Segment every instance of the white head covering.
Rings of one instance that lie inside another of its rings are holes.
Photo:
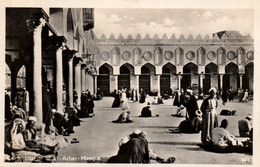
[[[138,129],[135,130],[131,133],[136,134],[137,134],[137,135],[141,133],[142,131]]]
[[[191,95],[193,92],[191,89],[188,89],[185,91]]]
[[[250,114],[249,113],[246,117],[246,118],[251,119],[252,119],[252,115]]]
[[[213,87],[209,90],[209,92],[214,91],[212,92],[217,93],[217,89]]]
[[[196,115],[201,117],[202,116],[202,112],[200,110],[196,110],[195,115],[196,113]]]
[[[27,119],[31,121],[37,122],[37,118],[33,116],[31,116]]]

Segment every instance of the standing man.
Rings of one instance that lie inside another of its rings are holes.
[[[218,127],[218,123],[217,112],[218,102],[216,98],[216,94],[217,92],[216,88],[211,88],[209,91],[210,95],[208,98],[204,99],[201,106],[201,110],[203,114],[202,126],[202,130],[201,137],[202,144],[207,144],[211,142],[212,142],[212,132],[215,127]]]

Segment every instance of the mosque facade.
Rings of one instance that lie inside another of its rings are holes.
[[[195,94],[206,93],[211,87],[215,87],[221,91],[231,88],[235,94],[241,89],[248,89],[251,94],[253,93],[253,77],[254,55],[254,41],[250,35],[244,36],[237,31],[222,31],[218,32],[213,32],[211,36],[207,35],[203,38],[200,34],[195,38],[190,34],[186,39],[183,34],[177,39],[174,34],[169,38],[165,35],[160,39],[156,33],[152,39],[148,33],[143,39],[139,33],[134,39],[130,34],[126,39],[121,34],[117,40],[112,33],[108,39],[104,34],[100,38],[94,37],[94,45],[89,48],[93,52],[97,70],[95,77],[95,85],[108,95],[115,90],[123,88],[130,90],[135,89],[139,90],[142,89],[151,94],[156,94],[156,92],[164,93],[181,89],[185,90],[189,88],[193,90]]]

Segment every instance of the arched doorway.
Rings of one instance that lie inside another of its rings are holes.
[[[127,63],[125,64],[120,67],[120,75],[118,77],[118,89],[125,88],[123,89],[127,88],[125,89],[130,90],[130,75],[134,73],[134,67],[131,65]]]
[[[151,75],[154,75],[155,73],[155,68],[152,64],[148,63],[144,65],[141,68],[141,74],[139,78],[139,89],[143,89],[146,93],[150,93],[151,89]]]
[[[197,76],[198,70],[198,66],[193,63],[190,63],[186,64],[183,68],[183,74],[181,82],[181,88],[184,88],[182,89],[187,90],[188,88],[192,89],[194,94],[197,94],[198,92],[198,74]]]
[[[248,89],[249,93],[253,93],[254,74],[254,64],[251,62],[249,63],[245,66],[245,74],[243,76],[242,88],[244,89]]]
[[[232,87],[232,89],[236,96],[237,92],[237,90],[239,86],[239,82],[238,67],[237,65],[231,62],[227,66],[226,64],[225,70],[225,74],[223,78],[223,90],[226,90]]]
[[[170,95],[172,94],[172,91],[170,90],[171,86],[171,80],[172,74],[176,74],[176,68],[173,64],[169,63],[165,64],[162,68],[162,74],[160,78],[160,89],[162,93],[162,94],[166,93]]]
[[[113,69],[110,65],[106,64],[102,64],[104,65],[100,66],[99,71],[99,75],[97,77],[97,88],[100,88],[101,91],[103,91],[105,97],[106,96],[110,94],[110,75],[114,74],[113,73]]]
[[[206,65],[205,70],[205,78],[203,82],[203,93],[208,93],[209,89],[212,87],[218,88],[218,79],[219,81],[218,77],[219,69],[217,65],[213,63],[208,63],[210,64]]]

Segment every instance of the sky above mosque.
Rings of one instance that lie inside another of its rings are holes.
[[[174,33],[177,39],[182,33],[187,38],[191,33],[194,38],[199,34],[204,38],[208,33],[211,37],[213,33],[225,30],[238,31],[243,35],[246,35],[250,34],[253,38],[254,16],[254,11],[251,9],[176,9],[140,8],[94,8],[95,25],[94,32],[98,39],[103,33],[108,39],[112,33],[117,39],[121,33],[125,39],[130,33],[134,39],[139,33],[143,39],[148,33],[152,39],[155,34],[158,34],[160,39],[165,33],[169,39]]]

